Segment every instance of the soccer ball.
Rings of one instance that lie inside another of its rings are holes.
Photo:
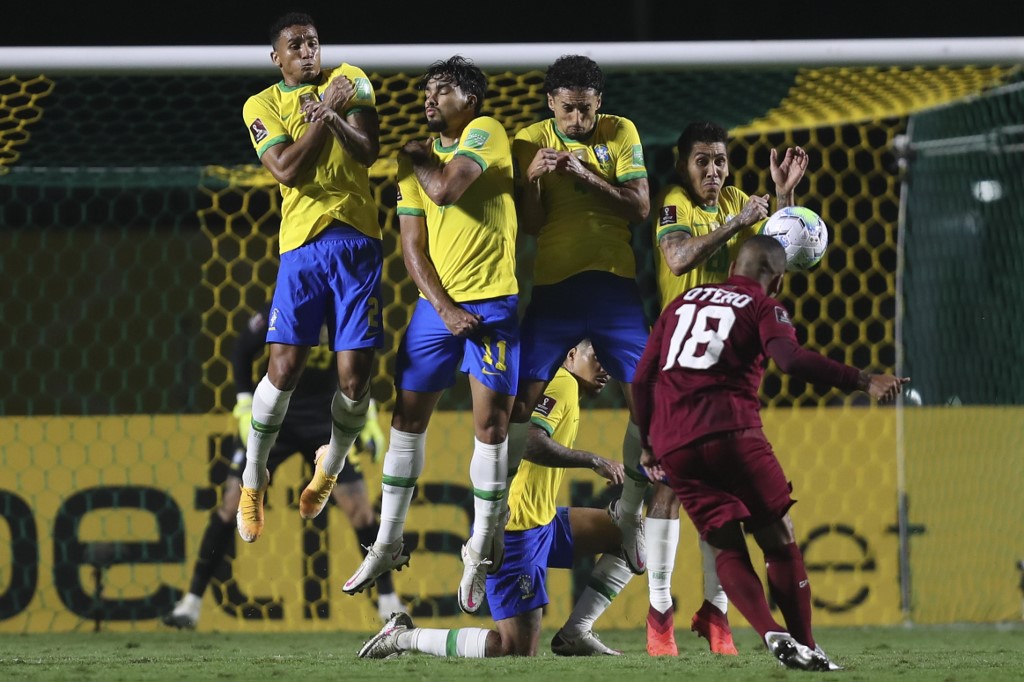
[[[764,225],[761,234],[775,238],[785,249],[787,256],[787,271],[802,271],[807,270],[818,264],[824,256],[828,243],[828,233],[825,223],[815,212],[803,207],[787,207],[778,211],[769,218]]]

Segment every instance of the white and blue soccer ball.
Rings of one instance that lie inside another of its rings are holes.
[[[828,232],[824,221],[812,210],[802,207],[786,207],[773,214],[764,224],[761,234],[775,238],[785,249],[787,256],[787,271],[804,271],[816,266],[822,259],[828,246]]]

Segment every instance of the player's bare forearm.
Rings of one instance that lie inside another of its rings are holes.
[[[634,223],[642,222],[648,218],[650,207],[649,187],[646,178],[629,181],[620,185],[612,184],[583,166],[581,171],[573,174],[582,182],[610,200],[613,209],[622,217]]]
[[[446,206],[456,203],[473,182],[482,174],[483,170],[475,161],[464,156],[457,156],[441,167],[434,156],[420,157],[412,157],[413,170],[425,193],[437,206]]]
[[[527,435],[527,444],[524,458],[532,463],[551,468],[582,468],[597,469],[599,464],[600,456],[584,451],[567,448],[562,445],[549,436],[544,430],[539,427],[531,425]]]
[[[379,133],[375,124],[370,131],[358,125],[353,125],[348,119],[340,117],[330,119],[329,126],[336,139],[357,162],[368,168],[376,162],[380,152]],[[376,116],[374,112],[374,124]]]
[[[432,157],[418,162],[414,161],[413,168],[414,173],[417,179],[427,196],[437,205],[447,205],[440,202],[444,199],[444,185],[442,168]]]
[[[310,123],[305,134],[291,144],[285,143],[275,145],[266,150],[260,159],[263,165],[279,183],[288,187],[295,187],[303,176],[312,169],[330,133],[329,129],[322,123]]]
[[[659,244],[668,266],[674,275],[679,276],[684,274],[703,264],[723,245],[732,237],[747,226],[735,218],[708,234],[695,237],[684,231],[671,232],[665,235],[659,240]]]
[[[776,195],[776,210],[780,210],[788,207],[795,206],[795,192],[788,192],[790,193]]]
[[[407,248],[403,241],[403,256],[406,267],[411,277],[423,295],[439,313],[448,306],[456,305],[443,286],[432,261],[423,249],[417,248]]]

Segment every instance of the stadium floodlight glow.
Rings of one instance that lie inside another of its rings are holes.
[[[1003,189],[1002,185],[998,180],[990,179],[985,179],[974,182],[972,186],[972,194],[977,201],[985,203],[990,203],[1000,200],[1003,196]]]

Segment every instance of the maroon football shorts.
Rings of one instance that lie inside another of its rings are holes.
[[[790,495],[792,488],[761,428],[750,428],[710,435],[660,457],[659,461],[672,488],[704,540],[708,532],[722,527],[730,521],[743,521],[748,531],[755,530],[782,518],[794,502]]]

